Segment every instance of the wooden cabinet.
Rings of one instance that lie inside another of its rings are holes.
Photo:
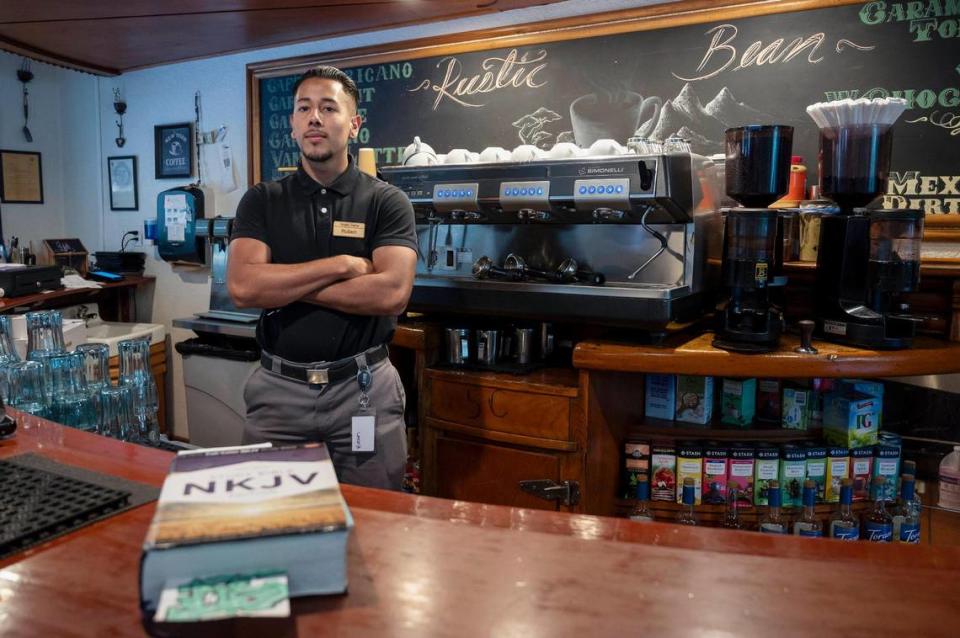
[[[435,430],[436,474],[438,478],[436,496],[461,500],[529,508],[559,510],[559,501],[547,501],[522,491],[515,487],[523,480],[534,478],[561,481],[562,454],[503,445],[468,438],[443,430]]]
[[[881,353],[817,341],[818,355],[803,355],[793,352],[798,338],[785,334],[780,351],[764,355],[742,355],[712,348],[710,334],[677,335],[660,347],[599,340],[580,340],[574,351],[572,368],[545,369],[524,376],[437,368],[423,369],[421,380],[422,489],[425,494],[477,502],[604,515],[621,514],[629,502],[622,499],[621,471],[624,443],[629,440],[677,439],[760,440],[775,444],[813,437],[813,433],[778,429],[724,429],[647,420],[644,413],[644,383],[647,372],[738,377],[874,377],[960,372],[960,343],[919,337],[913,349]],[[540,498],[520,489],[520,482],[530,480],[576,483],[581,493],[578,502],[568,505]],[[663,513],[669,519],[675,506],[665,504]]]
[[[578,373],[572,370],[548,369],[521,377],[506,374],[430,369],[424,372],[425,421],[423,458],[424,490],[426,494],[471,501],[552,510],[583,511],[583,500],[567,505],[558,500],[547,500],[521,490],[520,481],[549,480],[561,487],[565,481],[574,483],[582,490],[585,480],[585,431]]]

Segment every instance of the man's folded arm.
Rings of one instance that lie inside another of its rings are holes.
[[[306,295],[335,283],[371,273],[374,267],[370,261],[360,257],[342,255],[293,264],[270,264],[271,253],[268,245],[256,239],[241,237],[231,241],[227,278],[228,291],[236,307],[274,308],[280,307],[301,299]]]
[[[345,279],[304,295],[301,300],[351,314],[382,316],[395,316],[401,314],[406,307],[413,287],[417,255],[416,251],[407,246],[391,245],[375,248],[372,256],[373,272],[349,279]]]

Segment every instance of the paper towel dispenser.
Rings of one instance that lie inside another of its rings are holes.
[[[158,194],[157,205],[157,243],[159,256],[166,261],[206,264],[205,230],[207,226],[204,211],[204,194],[195,184],[166,190]],[[198,225],[203,229],[198,232]]]

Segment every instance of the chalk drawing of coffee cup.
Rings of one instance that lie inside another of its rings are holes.
[[[571,121],[575,139],[578,145],[584,148],[590,147],[596,140],[606,138],[625,141],[634,134],[640,121],[641,109],[643,98],[640,94],[629,91],[621,91],[601,94],[593,93],[584,95],[574,100],[570,106]]]

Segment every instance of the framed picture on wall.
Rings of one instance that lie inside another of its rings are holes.
[[[35,152],[0,150],[0,200],[5,203],[31,203],[44,204],[42,176],[41,153]]]
[[[178,178],[191,177],[193,170],[193,126],[190,122],[186,123],[155,126],[155,179]]]
[[[108,158],[108,171],[110,190],[110,209],[115,211],[138,210],[138,189],[137,158],[133,156],[115,156]]]

